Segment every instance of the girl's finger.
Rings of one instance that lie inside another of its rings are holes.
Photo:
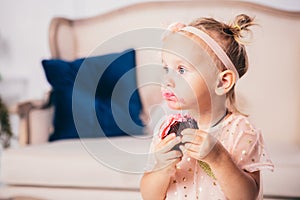
[[[165,145],[162,150],[162,152],[166,152],[170,151],[173,147],[181,142],[181,139],[178,135],[178,137],[173,138],[167,143]]]
[[[200,132],[202,130],[196,129],[187,128],[185,129],[181,132],[181,135],[184,135],[182,136],[187,135],[197,135],[199,131]]]
[[[183,136],[182,137],[182,143],[189,143],[198,144],[203,143],[201,142],[205,139],[197,135],[185,135]]]
[[[174,133],[172,133],[168,135],[163,139],[159,141],[161,142],[158,143],[158,148],[162,148],[163,147],[168,143],[173,140],[176,136],[176,134]]]
[[[184,145],[180,145],[179,148],[183,154],[186,154],[184,153],[188,151],[187,150]]]
[[[189,151],[187,149],[187,153],[186,151],[187,155],[188,155],[193,158],[197,160],[200,160],[202,158],[198,155],[200,154],[195,152]]]
[[[195,129],[187,128],[188,129],[184,129],[181,133],[182,136],[188,135],[197,136],[203,137],[207,135],[208,133],[199,129]]]
[[[175,133],[174,133],[170,133],[172,134],[169,134],[163,139],[160,141],[164,144],[168,143],[177,136],[176,135]]]
[[[183,145],[180,145],[179,147],[183,154],[189,155],[188,156],[198,160],[199,158],[197,153],[195,152],[193,152],[188,149]]]
[[[190,143],[186,143],[184,146],[187,150],[192,152],[199,153],[201,148],[201,145],[192,144]]]
[[[190,157],[195,159],[198,160],[200,159],[199,152],[195,151],[192,151],[184,146],[185,145],[180,145],[179,147],[183,154],[185,154]]]
[[[208,134],[207,133],[200,130],[191,129],[189,129],[193,131],[191,131],[187,130],[189,131],[183,133],[182,139],[182,143],[189,143],[198,144],[202,144],[205,139],[206,138]],[[193,134],[189,134],[192,132],[193,132]]]
[[[179,148],[183,154],[186,154],[191,157],[197,160],[199,159],[198,156],[198,154],[194,152],[188,150],[185,146],[186,145],[180,145]]]
[[[174,158],[176,159],[172,159],[167,162],[170,164],[175,164],[181,161],[181,158]]]
[[[169,160],[177,159],[178,158],[182,157],[182,155],[181,151],[173,150],[168,152],[164,155],[166,155],[166,159]]]

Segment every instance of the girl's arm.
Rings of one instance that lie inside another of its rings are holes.
[[[223,146],[220,142],[217,142],[212,151],[202,160],[209,164],[212,169],[215,176],[223,191],[227,198],[232,200],[236,199],[251,200],[256,199],[259,193],[260,183],[260,172],[258,171],[252,173],[244,171],[238,167],[232,159],[230,154],[228,152]]]
[[[165,199],[170,180],[173,173],[172,171],[175,170],[175,166],[170,166],[170,167],[162,169],[162,170],[152,172],[148,172],[143,175],[141,182],[140,188],[142,196],[144,200],[153,200],[153,199],[157,200],[161,200]]]
[[[154,154],[156,161],[154,168],[151,172],[145,172],[141,180],[140,187],[141,193],[144,200],[154,200],[152,199],[158,200],[165,199],[168,188],[172,176],[174,176],[176,171],[176,165],[181,159],[182,154],[180,151],[172,150],[173,147],[180,142],[180,137],[176,138],[176,134],[169,134],[166,138],[162,140],[156,145]]]
[[[247,199],[251,200],[256,199],[259,193],[260,183],[260,172],[252,172],[254,173],[247,172],[239,168],[233,160],[229,153],[221,143],[212,136],[205,132],[201,130],[189,129],[185,129],[182,133],[182,142],[186,144],[180,149],[184,152],[195,159],[204,161],[209,164],[212,170],[226,197],[231,200],[240,199],[247,200]]]

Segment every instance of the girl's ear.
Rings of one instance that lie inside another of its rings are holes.
[[[230,70],[226,70],[222,72],[218,75],[218,78],[215,90],[216,94],[220,96],[225,94],[230,91],[233,86],[234,86],[236,78],[236,76],[234,72]]]

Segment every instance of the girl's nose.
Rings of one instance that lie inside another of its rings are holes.
[[[175,84],[174,80],[170,74],[170,73],[166,74],[165,74],[163,78],[164,78],[163,85],[167,87],[172,87],[172,89],[175,85]]]

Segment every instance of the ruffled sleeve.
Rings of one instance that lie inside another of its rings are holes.
[[[249,121],[246,117],[243,117],[236,126],[240,127],[236,130],[238,131],[236,139],[234,143],[233,150],[233,157],[240,168],[245,170],[249,172],[253,172],[258,171],[264,169],[269,169],[273,172],[274,166],[267,153],[262,135],[260,130],[256,129]]]

